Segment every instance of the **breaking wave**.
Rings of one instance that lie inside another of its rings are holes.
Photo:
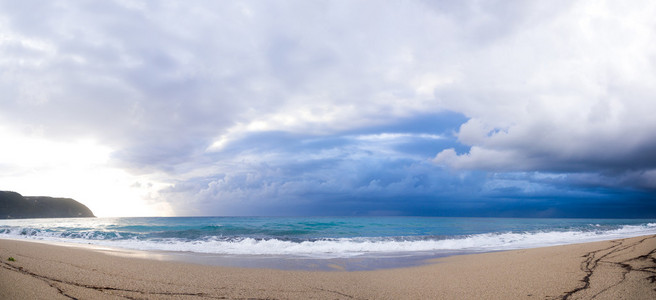
[[[656,223],[646,223],[637,225],[620,225],[609,228],[598,224],[591,224],[576,230],[544,230],[520,232],[498,232],[461,235],[438,235],[319,238],[280,236],[274,237],[270,235],[257,237],[233,235],[232,236],[200,234],[194,230],[160,231],[146,233],[124,232],[112,230],[67,229],[61,230],[50,228],[24,227],[0,225],[0,238],[26,239],[90,244],[138,250],[161,251],[177,251],[226,255],[245,255],[290,256],[321,258],[408,254],[417,253],[481,252],[529,248],[587,242],[656,234]]]

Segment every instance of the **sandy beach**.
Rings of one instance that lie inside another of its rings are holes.
[[[656,236],[644,236],[619,240],[469,255],[452,256],[433,260],[424,266],[367,271],[295,271],[213,266],[112,255],[98,250],[13,240],[0,240],[0,299],[594,299],[656,299]]]

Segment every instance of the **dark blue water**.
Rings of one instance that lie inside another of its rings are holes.
[[[656,234],[656,220],[576,219],[519,219],[497,218],[441,218],[419,217],[168,217],[164,218],[116,218],[0,220],[0,237],[92,244],[139,250],[154,250],[205,253],[221,255],[255,255],[297,257],[330,258],[404,254],[435,254],[451,252],[472,252],[514,249],[612,239],[651,234]]]

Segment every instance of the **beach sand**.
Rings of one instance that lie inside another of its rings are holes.
[[[0,240],[0,299],[427,299],[656,299],[656,235],[609,241],[439,258],[424,266],[367,271],[296,271],[225,267],[111,255],[105,251],[32,242],[9,240]]]

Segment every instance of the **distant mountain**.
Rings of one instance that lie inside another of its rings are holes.
[[[0,219],[37,218],[57,218],[80,217],[95,217],[91,210],[83,204],[69,198],[38,197],[24,196],[16,192],[4,191],[0,191]]]

